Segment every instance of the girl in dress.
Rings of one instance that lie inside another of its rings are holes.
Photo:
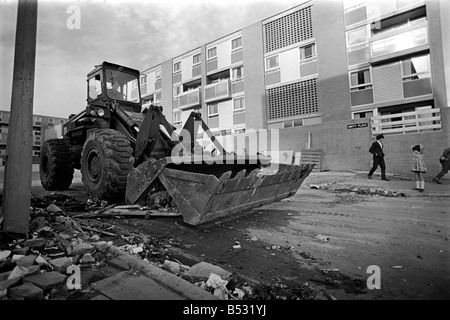
[[[414,172],[416,187],[414,190],[418,190],[419,192],[423,192],[424,190],[425,180],[424,182],[423,174],[427,172],[427,170],[423,157],[423,149],[422,145],[418,144],[418,145],[411,146],[411,151],[412,155],[411,162],[411,171]]]

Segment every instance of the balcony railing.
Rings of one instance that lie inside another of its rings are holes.
[[[231,98],[231,83],[230,79],[225,79],[227,80],[223,80],[216,83],[210,84],[205,86],[205,102],[209,102],[221,100]]]
[[[419,110],[411,112],[399,113],[374,117],[371,118],[371,127],[373,135],[382,134],[411,133],[442,129],[441,120],[440,109],[436,108],[432,109]]]
[[[179,94],[178,99],[179,97],[179,108],[182,110],[193,108],[193,107],[201,105],[201,101],[200,92],[199,88],[196,89],[187,91]]]

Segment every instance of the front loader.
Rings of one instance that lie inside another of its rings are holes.
[[[46,140],[42,147],[40,158],[40,175],[42,186],[48,190],[64,190],[70,187],[75,169],[81,170],[83,184],[88,195],[110,201],[119,202],[123,200],[130,204],[145,203],[148,196],[163,191],[168,193],[188,224],[197,225],[235,214],[294,195],[313,168],[313,163],[300,166],[272,163],[270,157],[257,153],[253,155],[240,155],[226,151],[209,129],[198,112],[191,112],[180,133],[166,120],[161,107],[152,105],[143,110],[140,98],[139,71],[104,61],[87,75],[88,95],[86,109],[70,118],[63,126],[63,138]],[[214,145],[214,152],[205,152],[196,140],[200,126]]]

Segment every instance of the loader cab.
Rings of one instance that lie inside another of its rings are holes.
[[[134,69],[129,68],[106,62],[104,62],[100,65],[96,66],[96,68],[88,74],[87,83],[87,98],[88,106],[97,107],[106,106],[108,102],[118,102],[125,110],[133,112],[140,112],[142,104],[140,99],[139,71]]]

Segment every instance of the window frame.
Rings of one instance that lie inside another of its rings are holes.
[[[357,92],[363,90],[372,89],[373,87],[373,81],[372,68],[370,67],[366,67],[359,69],[353,70],[348,73],[349,77],[349,82],[350,92]],[[352,74],[353,74],[366,71],[366,69],[369,73],[369,82],[361,84],[353,85],[352,84]]]
[[[181,116],[181,112],[173,112],[173,123],[174,125],[181,124],[182,124]]]
[[[374,110],[372,109],[373,110],[368,110],[358,111],[352,112],[352,120],[365,119],[370,120],[374,115]],[[358,113],[358,115],[361,114],[364,113],[365,117],[364,118],[360,117],[355,117]],[[369,117],[366,117],[366,116],[368,113],[372,113],[373,114]]]
[[[279,54],[277,54],[265,58],[265,68],[266,72],[269,71],[275,71],[273,70],[279,69],[280,65],[279,58]],[[269,68],[268,63],[269,60],[273,58],[276,58],[276,66],[272,67]]]
[[[217,58],[217,46],[213,46],[215,47],[210,47],[212,48],[207,49],[207,60],[212,60]],[[213,49],[214,51],[214,56],[210,56],[210,53]]]
[[[208,111],[208,118],[215,118],[219,116],[219,107],[218,103],[211,103],[213,104],[209,104],[207,105]],[[211,109],[209,109],[213,106],[215,106],[217,108],[217,112],[213,113],[211,113]]]
[[[239,65],[241,66],[238,66],[231,68],[231,81],[235,82],[240,81],[242,81],[244,78],[244,70],[243,65]],[[238,70],[239,69],[241,70],[240,74],[241,73],[240,77],[236,77],[235,79],[234,70]]]
[[[157,71],[156,69],[154,73],[155,75],[155,81],[157,81],[161,79],[161,74],[162,72],[161,71],[163,70],[159,69]]]
[[[300,61],[302,62],[311,60],[317,58],[317,56],[316,43],[314,42],[303,46],[299,47],[300,57]],[[307,48],[308,47],[312,47],[312,56],[310,57],[306,57],[305,54],[305,48]]]
[[[245,98],[244,96],[240,96],[240,97],[233,98],[233,112],[234,114],[237,113],[245,112]],[[236,109],[236,101],[242,101],[241,104],[241,108]]]
[[[367,11],[367,4],[364,2],[366,1],[361,1],[361,2],[354,5],[348,6],[349,7],[344,7],[344,23],[346,27],[352,26],[363,22],[368,20]],[[366,12],[365,11],[366,18],[362,20],[349,24],[347,22],[347,15],[349,12],[358,10],[362,8],[364,7]]]
[[[141,75],[140,80],[140,85],[141,87],[147,85],[147,75]],[[145,82],[144,80],[145,78]]]
[[[192,66],[196,66],[200,64],[201,64],[201,53],[196,53],[198,54],[194,54],[192,57],[192,64],[193,62]],[[198,62],[195,62],[195,58],[198,57]]]
[[[174,62],[173,65],[173,74],[177,74],[177,73],[181,72],[181,60]],[[177,70],[176,67],[176,66],[178,66]]]
[[[181,85],[176,85],[174,86],[173,87],[173,97],[174,99],[179,97],[180,94],[183,93],[183,86]],[[177,91],[179,91],[178,93],[177,95]]]
[[[432,78],[431,71],[430,55],[428,52],[427,54],[419,55],[410,57],[405,59],[401,59],[400,62],[401,68],[402,82],[406,82],[413,81],[421,79]],[[421,57],[425,57],[427,61],[427,71],[425,72],[419,72],[413,73],[406,75],[405,73],[404,62],[408,61],[409,60],[410,61],[415,58],[419,58]],[[415,79],[409,79],[417,76],[418,77],[420,75],[426,75],[426,77],[419,78]]]
[[[371,38],[371,33],[370,26],[369,24],[365,24],[365,25],[354,28],[351,29],[345,32],[346,42],[346,46],[348,51],[351,51],[359,49],[363,47],[368,47],[370,38]],[[350,33],[361,29],[365,29],[366,34],[366,38],[365,41],[350,45],[349,42],[349,35]]]
[[[243,47],[243,43],[242,36],[239,36],[233,39],[231,39],[231,50],[234,51],[235,51],[242,48]],[[233,42],[237,40],[239,40],[240,38],[240,45],[238,42],[238,46],[234,47],[233,46]]]

